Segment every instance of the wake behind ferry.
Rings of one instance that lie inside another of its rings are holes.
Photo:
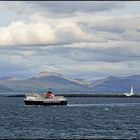
[[[45,105],[43,106],[52,105],[67,105],[67,99],[63,96],[54,96],[54,95],[50,90],[49,88],[49,91],[47,93],[41,94],[36,93],[30,94],[26,94],[25,96],[27,97],[24,99],[24,103],[27,105]]]

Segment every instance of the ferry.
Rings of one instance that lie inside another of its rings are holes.
[[[27,94],[25,95],[26,99],[25,97],[24,102],[26,105],[41,105],[45,106],[50,105],[67,105],[67,99],[63,96],[55,96],[50,90],[49,88],[49,91],[47,93],[41,94],[35,93],[31,94]]]

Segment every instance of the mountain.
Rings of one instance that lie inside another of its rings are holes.
[[[140,92],[140,75],[131,75],[133,76],[124,77],[120,77],[110,76],[106,78],[100,80],[96,80],[98,81],[92,83],[91,85],[90,83],[90,87],[94,89],[97,92],[110,92],[108,93],[114,92],[121,93],[130,91],[130,87],[133,86],[134,88],[134,92]]]
[[[60,74],[54,72],[50,72],[46,71],[48,72],[41,72],[34,75],[26,79],[18,80],[13,78],[11,80],[11,78],[4,80],[0,80],[0,92],[11,92],[9,91],[16,92],[44,92],[48,91],[49,88],[51,88],[54,93],[99,93],[97,94],[104,93],[122,93],[130,91],[130,87],[133,86],[135,94],[136,93],[140,93],[140,75],[133,75],[125,77],[120,77],[110,76],[106,78],[98,80],[92,81],[86,81],[88,80],[77,78],[79,79],[72,79]]]
[[[53,76],[51,75],[61,77],[62,75],[55,72],[45,71],[43,72],[38,73],[32,76],[35,78],[40,78],[48,76]]]
[[[86,85],[90,85],[92,82],[84,79],[78,78],[76,79],[75,80],[81,84]]]
[[[0,92],[13,92],[13,90],[5,86],[1,85],[0,86]]]
[[[52,72],[42,72],[35,75],[34,76],[24,80],[5,80],[1,82],[0,83],[7,86],[8,87],[12,89],[14,89],[15,92],[34,92],[32,91],[39,92],[46,92],[50,87],[55,92],[63,92],[67,93],[76,92],[86,91],[84,90],[88,89],[87,85],[82,84],[78,81],[68,78],[60,74],[59,74]]]

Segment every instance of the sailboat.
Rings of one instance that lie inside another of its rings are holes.
[[[129,96],[133,96],[134,94],[133,90],[133,86],[131,86],[131,91],[128,93],[124,93],[124,95]]]

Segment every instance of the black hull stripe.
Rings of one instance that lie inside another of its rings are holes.
[[[26,105],[45,105],[43,106],[52,105],[67,105],[67,101],[62,101],[58,103],[53,102],[51,103],[44,102],[40,101],[24,101]]]

